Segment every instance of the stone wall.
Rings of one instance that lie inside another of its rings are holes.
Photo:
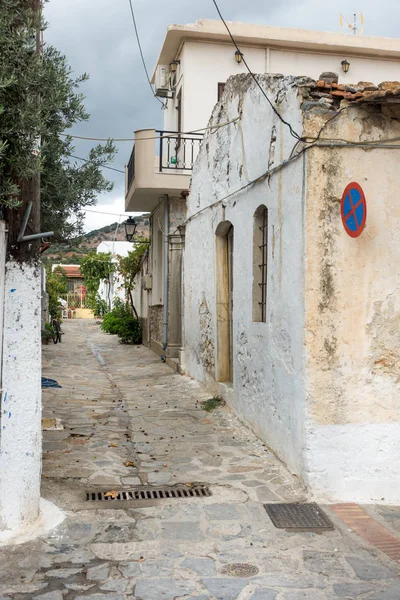
[[[150,344],[154,345],[155,342],[156,348],[153,349],[158,349],[157,346],[162,346],[163,338],[163,305],[155,305],[150,307]]]

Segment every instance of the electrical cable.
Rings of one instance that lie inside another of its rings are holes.
[[[132,17],[135,33],[140,54],[147,80],[153,95],[161,104],[165,109],[165,104],[156,95],[153,89],[148,71],[145,61],[141,44],[137,26],[135,15],[133,7],[132,0],[128,0],[129,2]]]
[[[103,163],[102,163],[98,166],[108,169],[121,173],[125,174],[125,171],[111,167]],[[70,154],[69,156],[78,160],[79,160],[83,161],[87,163],[91,163],[92,161],[89,160],[81,157]]]
[[[382,143],[383,140],[366,142],[352,142],[347,140],[324,139],[304,147],[293,156],[292,151],[288,159],[284,160],[277,166],[267,170],[263,174],[211,204],[204,207],[189,217],[183,224],[184,226],[205,211],[223,203],[239,193],[256,184],[264,180],[271,175],[284,168],[289,164],[296,160],[308,150],[314,147],[328,147],[332,148],[337,147],[344,148],[359,147],[383,149],[400,149],[400,144],[390,144]],[[389,142],[400,140],[400,137],[388,139]]]
[[[222,22],[227,30],[232,42],[236,48],[237,52],[239,52],[242,58],[242,60],[248,71],[259,88],[263,95],[266,99],[274,112],[281,121],[284,124],[288,127],[290,132],[292,136],[298,140],[300,139],[300,135],[292,128],[291,124],[284,119],[279,112],[262,87],[254,73],[252,72],[245,59],[243,54],[240,50],[225,20],[224,19],[216,1],[217,0],[212,0]]]
[[[178,136],[190,136],[188,135],[204,132],[210,130],[217,130],[221,128],[229,125],[238,121],[242,117],[238,116],[230,121],[221,124],[209,126],[188,132],[173,132],[168,134],[168,136],[154,136],[143,138],[138,139],[132,138],[110,138],[91,137],[83,136],[61,133],[62,136],[76,139],[80,139],[92,141],[100,141],[129,142],[133,141],[136,142],[148,140],[154,140],[161,139],[167,137]]]

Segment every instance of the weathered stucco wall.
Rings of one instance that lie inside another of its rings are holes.
[[[223,123],[235,118],[243,111],[241,126],[233,124],[207,136],[195,166],[188,204],[185,256],[185,361],[187,373],[207,383],[216,390],[215,377],[218,361],[216,306],[216,230],[220,222],[230,221],[234,228],[233,273],[233,393],[229,393],[230,386],[219,386],[237,412],[297,474],[302,470],[303,424],[305,390],[304,377],[303,232],[303,162],[298,160],[276,175],[221,202],[217,202],[288,157],[295,142],[286,127],[281,124],[250,77],[243,74],[229,81],[224,96],[213,112],[212,123]],[[253,253],[253,219],[256,209],[263,204],[269,209],[269,222],[267,322],[257,323],[252,321]],[[278,76],[262,76],[261,81],[285,118],[289,115],[293,126],[300,131],[300,116],[297,93],[293,78]]]
[[[41,280],[40,265],[24,263],[20,264],[10,259],[6,265],[5,282],[2,378],[1,405],[0,462],[0,530],[16,530],[34,521],[39,515],[41,459],[41,289]]]
[[[306,237],[306,325],[307,371],[306,478],[318,496],[336,500],[398,503],[400,499],[400,254],[400,209],[398,191],[400,187],[399,150],[353,148],[336,149],[324,148],[314,149],[307,154]],[[348,108],[324,130],[324,137],[360,141],[370,141],[400,135],[400,109],[393,105],[384,107]],[[367,202],[367,223],[364,232],[356,239],[349,237],[343,227],[340,214],[340,201],[344,188],[354,180],[363,187]],[[324,118],[313,115],[314,132],[318,129]]]

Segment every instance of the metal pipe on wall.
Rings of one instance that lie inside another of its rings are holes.
[[[169,238],[168,234],[169,230],[169,199],[167,194],[164,198],[164,264],[163,262],[164,270],[164,287],[163,310],[163,343],[162,347],[164,352],[166,351],[168,344],[168,323],[169,303],[168,299],[169,283]],[[165,362],[166,358],[166,353],[161,357]]]

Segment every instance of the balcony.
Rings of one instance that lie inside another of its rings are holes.
[[[126,211],[132,212],[139,211],[151,211],[157,206],[160,196],[167,194],[171,196],[178,196],[189,187],[193,166],[199,151],[201,142],[204,137],[200,134],[181,134],[169,131],[157,131],[152,128],[135,132],[135,144],[128,164],[126,168],[126,190],[125,203]]]

